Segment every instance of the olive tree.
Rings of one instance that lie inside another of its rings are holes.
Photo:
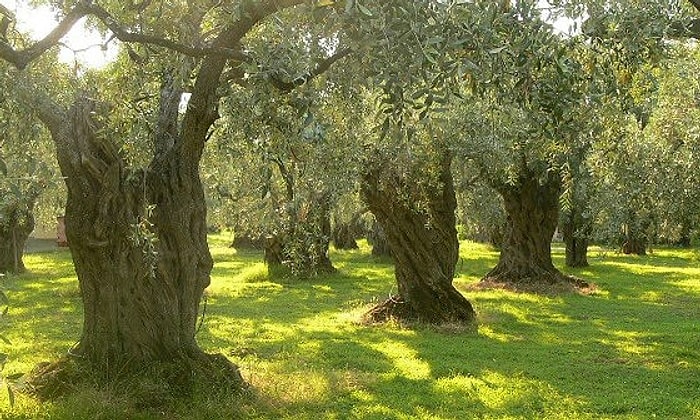
[[[20,272],[25,270],[23,255],[26,242],[35,225],[35,207],[42,193],[49,187],[54,188],[58,180],[57,170],[47,131],[33,119],[32,110],[19,103],[14,96],[15,93],[11,78],[7,77],[7,67],[2,65],[0,101],[3,105],[0,109],[0,272]],[[44,60],[41,64],[51,71],[51,60]]]
[[[294,20],[294,13],[284,13],[291,8],[302,15],[309,9],[302,0],[252,1],[228,5],[213,1],[127,6],[115,2],[98,4],[88,0],[80,0],[58,11],[62,21],[45,38],[25,46],[10,29],[0,38],[0,58],[18,69],[10,74],[22,91],[18,98],[32,107],[51,134],[67,189],[66,228],[84,307],[83,331],[78,345],[70,352],[93,372],[102,372],[108,377],[154,364],[177,365],[177,373],[169,377],[186,387],[197,372],[208,371],[207,382],[223,378],[231,384],[242,381],[237,369],[220,356],[205,355],[196,342],[196,322],[203,291],[209,284],[212,259],[207,246],[206,205],[199,169],[204,146],[219,115],[218,111],[222,85],[245,80],[244,64],[252,61],[245,39],[272,15]],[[44,88],[47,81],[35,72],[32,63],[58,42],[79,19],[86,16],[94,18],[98,26],[126,44],[125,50],[133,61],[149,62],[158,50],[171,59],[143,87],[153,101],[152,131],[140,134],[148,138],[151,146],[143,153],[145,165],[135,168],[108,134],[119,130],[110,130],[110,97],[101,97],[102,90],[78,92],[70,98],[50,96]],[[179,110],[184,91],[191,93],[185,109]],[[291,79],[279,78],[285,83],[304,84],[305,77]],[[3,19],[12,20],[12,16],[3,10]],[[60,364],[46,369],[61,369]]]

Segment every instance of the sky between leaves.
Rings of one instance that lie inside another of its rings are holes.
[[[80,20],[62,41],[66,45],[61,47],[59,58],[62,62],[72,65],[78,63],[81,67],[92,68],[100,68],[115,58],[117,53],[116,42],[111,43],[106,51],[99,45],[105,43],[99,33],[89,30],[85,27],[84,20]],[[16,28],[19,32],[28,34],[35,40],[41,39],[54,29],[57,23],[56,15],[51,8],[46,6],[38,7],[29,6],[27,0],[0,0],[0,4],[14,12],[17,20]]]
[[[59,57],[61,61],[70,65],[78,65],[84,68],[98,68],[115,59],[117,52],[117,41],[112,41],[107,49],[101,48],[104,41],[99,33],[87,29],[82,19],[69,33],[63,40]],[[55,14],[50,7],[30,7],[27,0],[0,0],[0,3],[15,13],[17,19],[16,27],[20,32],[28,34],[35,40],[41,39],[46,35],[56,26],[57,20]],[[558,32],[567,33],[572,22],[566,19],[557,19],[553,24]],[[539,0],[539,6],[545,10],[548,5],[547,0]]]

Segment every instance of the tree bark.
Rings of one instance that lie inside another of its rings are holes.
[[[372,322],[380,322],[393,318],[403,321],[415,321],[433,324],[450,323],[469,323],[475,320],[475,313],[471,304],[452,284],[459,246],[455,224],[456,201],[450,169],[451,157],[445,152],[439,158],[439,189],[428,186],[421,187],[417,181],[405,178],[386,161],[374,162],[363,176],[362,195],[369,208],[383,228],[393,253],[395,264],[395,275],[398,287],[398,295],[391,297],[368,312],[365,317]],[[427,211],[418,211],[413,200],[419,200],[422,196],[426,199]]]
[[[560,184],[558,177],[551,175],[544,184],[540,183],[537,177],[529,173],[522,174],[517,185],[501,185],[497,188],[503,199],[507,217],[507,225],[498,264],[483,278],[481,282],[510,285],[518,289],[540,288],[561,283],[578,283],[582,281],[563,275],[553,264],[551,254],[551,242],[558,223]]]
[[[34,223],[33,210],[35,197],[31,197],[27,202],[14,201],[11,205],[4,209],[4,213],[2,217],[3,222],[0,225],[0,272],[20,273],[25,271],[25,266],[23,260],[24,250],[25,244],[30,234],[34,228]]]

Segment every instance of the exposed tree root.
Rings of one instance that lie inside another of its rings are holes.
[[[400,296],[390,296],[389,298],[373,307],[362,316],[362,323],[368,325],[388,322],[394,320],[401,322],[402,321],[413,321],[417,320],[417,316],[412,313],[411,309]]]
[[[32,395],[41,400],[53,400],[86,388],[103,390],[115,396],[129,401],[137,409],[165,407],[176,399],[191,396],[195,390],[216,393],[221,392],[227,395],[239,394],[247,389],[247,385],[236,366],[221,354],[199,354],[167,362],[155,362],[138,366],[131,366],[116,377],[108,378],[98,369],[93,369],[82,360],[70,357],[66,357],[52,363],[44,363],[39,365],[18,384],[18,391]]]

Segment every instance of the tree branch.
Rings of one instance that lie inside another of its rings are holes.
[[[57,44],[72,28],[78,20],[89,14],[88,10],[91,0],[85,0],[78,3],[48,35],[27,48],[19,51],[14,49],[5,39],[0,38],[0,57],[12,64],[19,69],[24,69],[32,61],[36,59],[49,49]],[[5,15],[5,11],[1,12]]]
[[[689,0],[692,5],[699,11],[700,11],[700,0]]]
[[[227,62],[226,58],[214,55],[208,55],[203,61],[198,74],[187,109],[182,121],[182,135],[183,143],[180,153],[194,162],[193,158],[199,159],[209,130],[218,116],[218,108],[219,96],[217,90],[221,82],[221,77]],[[213,41],[212,47],[238,51],[242,39],[249,31],[265,18],[281,10],[302,4],[307,0],[267,0],[244,8],[241,12],[239,20],[231,23],[225,27]],[[251,5],[250,1],[244,4]]]
[[[283,92],[287,92],[293,90],[293,89],[306,83],[325,72],[337,61],[352,53],[352,49],[346,48],[337,51],[329,57],[318,63],[317,67],[303,75],[290,82],[285,81],[274,78],[270,81],[277,89]]]
[[[99,19],[115,36],[119,40],[126,43],[133,43],[148,44],[163,47],[170,50],[178,52],[191,57],[200,58],[209,55],[215,55],[234,60],[243,61],[247,59],[246,55],[239,51],[227,48],[217,47],[196,47],[176,42],[169,39],[150,35],[130,32],[120,25],[107,10],[96,4],[89,7],[90,14]]]

